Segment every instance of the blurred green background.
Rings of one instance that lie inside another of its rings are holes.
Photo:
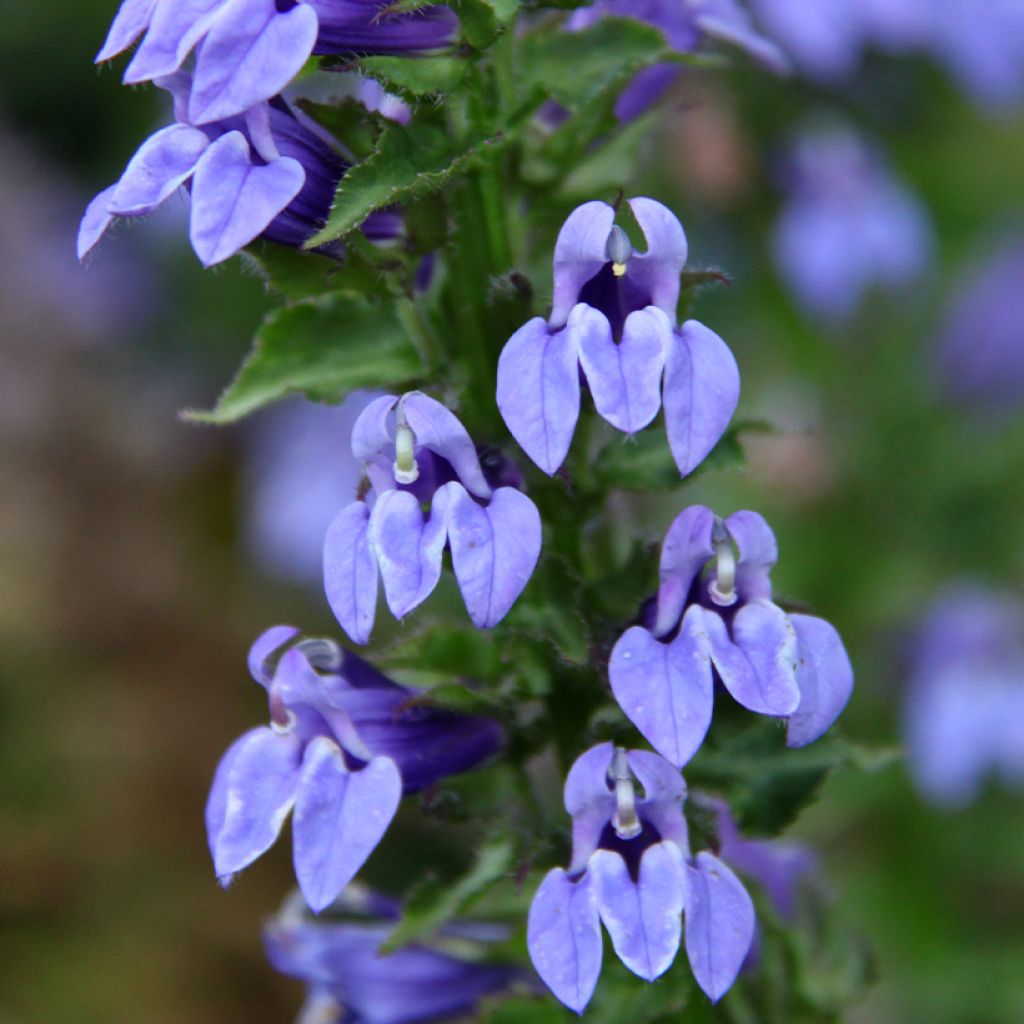
[[[265,714],[261,696],[244,671],[243,651],[261,628],[281,620],[330,631],[331,618],[317,590],[272,580],[246,557],[243,458],[251,427],[220,431],[182,424],[175,413],[186,406],[209,406],[238,363],[270,299],[240,261],[203,273],[187,246],[183,199],[166,214],[117,232],[85,270],[73,261],[76,223],[90,196],[115,179],[134,148],[165,116],[155,90],[122,88],[118,70],[91,64],[115,8],[112,0],[7,0],[0,8],[0,470],[0,832],[0,1019],[4,1024],[274,1022],[292,1019],[300,986],[276,976],[263,962],[258,927],[291,883],[285,844],[257,863],[226,893],[218,890],[207,858],[201,813],[213,767],[229,740]],[[685,492],[689,501],[762,511],[780,538],[777,594],[809,605],[841,629],[859,680],[842,730],[867,745],[896,745],[907,670],[906,634],[929,599],[950,579],[967,574],[1020,591],[1024,582],[1024,421],[1017,415],[994,422],[945,407],[927,368],[950,296],[993,234],[1021,215],[1024,202],[1024,116],[980,114],[925,60],[877,60],[841,96],[745,68],[690,77],[671,96],[629,194],[646,191],[676,208],[687,229],[694,263],[723,266],[734,283],[702,294],[696,313],[730,342],[745,378],[740,416],[768,421],[774,431],[745,435],[746,468],[709,471]],[[899,763],[875,774],[840,771],[793,831],[820,849],[836,914],[870,942],[878,979],[849,1021],[1007,1024],[1024,1019],[1024,841],[1020,797],[992,786],[974,806],[953,815],[924,805]],[[780,148],[806,114],[836,111],[886,144],[894,170],[923,197],[935,226],[932,273],[899,296],[872,295],[851,323],[829,331],[806,320],[788,299],[771,266],[768,237],[780,203],[772,174]],[[401,832],[381,852],[402,856]]]

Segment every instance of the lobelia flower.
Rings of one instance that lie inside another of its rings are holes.
[[[605,16],[629,17],[648,23],[663,32],[670,47],[680,54],[700,51],[707,43],[722,43],[741,49],[771,71],[782,74],[788,71],[788,61],[776,45],[753,29],[748,13],[734,0],[599,0],[588,7],[577,9],[566,23],[570,30],[585,29]],[[666,91],[682,70],[678,65],[663,63],[640,71],[616,101],[616,116],[624,122],[640,115]]]
[[[264,930],[264,942],[270,962],[280,972],[303,981],[309,986],[308,999],[298,1021],[308,1024],[401,1024],[460,1019],[473,1012],[482,998],[503,991],[523,975],[516,967],[464,959],[466,952],[485,953],[488,944],[506,937],[503,928],[454,920],[443,928],[434,944],[408,944],[386,955],[379,953],[401,915],[400,904],[378,894],[348,888],[331,910],[331,919],[312,919],[299,899],[290,899]],[[445,943],[451,939],[460,943],[462,956],[446,950]]]
[[[757,713],[788,718],[787,745],[798,748],[818,738],[829,728],[849,699],[853,683],[852,669],[838,632],[825,620],[802,614],[788,614],[772,602],[770,571],[777,560],[777,545],[771,529],[760,515],[749,511],[736,512],[722,520],[705,506],[690,506],[673,521],[663,543],[659,569],[660,581],[652,624],[631,626],[618,640],[609,659],[609,678],[614,695],[625,714],[659,753],[674,765],[682,766],[697,752],[711,723],[716,678],[742,706]]]
[[[912,672],[904,709],[905,731],[912,777],[923,795],[937,805],[952,809],[963,807],[976,798],[987,775],[993,774],[1017,789],[1024,788],[1024,604],[1018,596],[972,583],[960,583],[943,594],[927,609],[914,646]]]
[[[615,210],[604,202],[590,201],[574,210],[561,229],[555,246],[553,307],[548,321],[536,316],[514,334],[500,354],[497,379],[497,403],[508,428],[529,457],[547,474],[554,474],[566,457],[579,415],[581,370],[600,415],[615,428],[631,434],[650,424],[663,403],[670,449],[683,476],[698,466],[724,432],[739,400],[739,376],[735,360],[723,340],[695,319],[676,326],[675,317],[688,245],[681,224],[665,206],[647,197],[628,201],[647,241],[647,252],[635,252],[624,230],[614,224]]]
[[[288,814],[293,809],[294,865],[299,886],[310,907],[318,912],[331,903],[354,876],[385,833],[403,794],[418,790],[446,776],[472,768],[499,749],[502,734],[495,722],[411,703],[420,693],[392,682],[356,656],[327,640],[297,640],[298,629],[277,625],[260,636],[249,651],[249,669],[254,679],[268,691],[271,724],[248,731],[232,744],[217,767],[206,809],[206,825],[216,873],[224,885],[273,845]]]
[[[602,957],[601,921],[608,932],[617,956],[630,971],[652,982],[672,965],[682,937],[685,910],[685,947],[697,982],[713,1002],[719,1000],[731,986],[749,949],[756,921],[750,896],[728,866],[707,850],[692,856],[682,809],[687,789],[680,773],[658,755],[644,751],[626,751],[604,742],[578,757],[566,778],[564,804],[573,821],[573,849],[570,869],[553,868],[545,877],[533,898],[528,921],[528,948],[535,968],[559,1000],[580,1014],[591,997],[600,972]]]
[[[931,230],[926,212],[916,196],[894,179],[880,156],[848,129],[805,132],[792,148],[788,199],[776,225],[773,245],[776,268],[798,304],[811,314],[839,321],[853,313],[870,287],[894,289],[921,275],[930,260]]]
[[[354,642],[367,644],[374,623],[379,578],[391,613],[400,620],[427,598],[440,580],[443,549],[450,547],[454,572],[472,622],[479,628],[491,628],[503,618],[528,582],[538,559],[541,545],[541,520],[535,505],[519,488],[519,474],[503,460],[486,460],[487,471],[462,423],[442,404],[415,390],[402,396],[386,395],[370,403],[357,420],[352,431],[352,453],[363,463],[369,482],[368,494],[340,510],[329,528],[324,543],[324,580],[328,600],[341,626]]]
[[[138,149],[119,181],[98,194],[88,206],[78,233],[78,255],[81,260],[93,249],[115,218],[147,215],[187,183],[191,195],[190,238],[194,251],[206,267],[224,261],[258,237],[297,249],[325,223],[338,183],[348,166],[329,137],[278,97],[248,110],[245,116],[199,126],[187,122],[183,106],[188,92],[188,76],[180,75],[157,83],[174,95],[176,123],[155,133]],[[402,223],[396,213],[375,213],[363,228],[369,239],[383,241],[397,237]]]
[[[446,6],[432,6],[406,13],[390,13],[388,0],[124,0],[96,61],[109,60],[143,37],[123,77],[126,84],[157,80],[176,72],[194,48],[196,52],[193,89],[188,100],[187,118],[199,126],[233,117],[281,92],[296,77],[312,54],[403,54],[433,50],[451,45],[457,35],[458,20]]]

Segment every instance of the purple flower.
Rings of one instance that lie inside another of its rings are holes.
[[[455,38],[459,22],[446,6],[429,6],[420,11],[398,14],[388,12],[387,0],[124,0],[96,61],[108,60],[143,38],[125,72],[124,81],[129,84],[161,79],[179,70],[189,53],[196,48],[194,83],[186,112],[190,122],[199,126],[233,117],[281,92],[294,79],[312,54],[401,54],[447,47]]]
[[[392,682],[356,656],[327,640],[296,640],[298,629],[277,625],[260,636],[249,652],[249,669],[254,679],[268,691],[271,724],[250,730],[234,742],[219,763],[206,807],[206,825],[216,873],[224,885],[273,845],[289,812],[294,808],[293,830],[295,874],[305,899],[315,912],[324,909],[351,880],[380,840],[395,813],[403,793],[416,791],[443,777],[470,769],[497,750],[502,739],[499,727],[491,721],[410,703],[419,693]]]
[[[581,370],[600,416],[618,429],[631,434],[652,422],[663,402],[669,443],[680,472],[685,476],[701,462],[724,432],[739,399],[739,377],[735,360],[723,340],[695,319],[676,327],[676,310],[688,245],[681,224],[665,206],[647,197],[628,201],[647,241],[647,252],[635,252],[624,230],[614,224],[615,210],[605,203],[593,201],[576,208],[562,227],[555,247],[553,308],[547,321],[537,316],[512,335],[499,358],[496,399],[507,426],[525,452],[545,472],[553,475],[566,457],[579,415]]]
[[[892,289],[912,281],[927,267],[931,248],[931,231],[927,215],[919,199],[892,177],[881,157],[850,131],[836,129],[803,134],[792,149],[788,200],[775,227],[774,256],[778,271],[798,303],[810,314],[838,320],[853,313],[871,287]]]
[[[99,193],[89,205],[79,228],[78,255],[81,260],[93,249],[115,218],[146,215],[187,184],[191,194],[190,238],[194,250],[206,267],[222,262],[258,237],[297,248],[321,227],[330,210],[337,184],[347,167],[331,139],[278,97],[248,110],[244,116],[198,127],[185,120],[184,105],[188,90],[188,76],[181,75],[157,83],[174,95],[176,123],[153,134],[138,150],[118,182]],[[364,231],[373,239],[395,238],[401,227],[396,214],[376,214]]]
[[[732,984],[749,949],[756,921],[751,898],[729,867],[707,850],[691,856],[682,808],[687,789],[680,773],[659,756],[645,751],[626,751],[604,742],[581,755],[570,770],[564,789],[565,808],[573,819],[573,854],[568,871],[556,867],[547,874],[533,898],[528,921],[528,948],[536,970],[559,1000],[580,1014],[591,997],[600,972],[602,956],[601,921],[608,932],[617,955],[630,971],[651,982],[667,970],[676,956],[683,932],[682,914],[685,907],[685,947],[697,982],[713,1002],[721,998]]]
[[[927,611],[915,642],[913,670],[905,706],[905,727],[911,772],[921,792],[934,803],[951,808],[963,807],[977,796],[988,773],[1000,776],[1008,785],[1024,789],[1024,605],[1018,596],[972,584],[959,584],[942,595]]]
[[[487,473],[464,426],[447,408],[418,391],[400,396],[386,395],[367,405],[352,431],[352,453],[363,463],[369,482],[369,494],[342,509],[329,527],[324,545],[324,580],[328,600],[340,624],[355,643],[368,643],[375,616],[378,578],[382,579],[388,607],[399,620],[428,598],[440,579],[443,548],[450,547],[454,572],[471,619],[478,628],[491,628],[504,617],[530,578],[541,549],[541,522],[534,503],[518,489],[518,475],[502,462]]]
[[[770,571],[778,558],[775,537],[762,517],[751,511],[736,512],[721,521],[705,506],[690,506],[675,519],[667,532],[661,553],[659,586],[653,624],[631,626],[619,639],[612,652],[608,671],[613,694],[627,716],[658,752],[676,766],[683,766],[699,748],[711,722],[715,679],[719,680],[739,703],[755,713],[788,718],[788,745],[797,748],[822,736],[848,702],[853,683],[852,669],[839,635],[829,623],[810,615],[788,614],[772,601]]]
[[[322,1024],[406,1024],[462,1018],[472,1013],[481,999],[504,990],[522,974],[514,967],[466,959],[444,950],[444,939],[457,939],[465,952],[486,953],[489,942],[506,937],[500,928],[454,921],[444,928],[435,946],[412,944],[383,956],[379,950],[390,935],[400,914],[399,904],[377,894],[356,891],[353,887],[346,891],[333,908],[331,921],[311,919],[301,901],[291,900],[263,931],[268,958],[276,969],[309,985],[309,995],[300,1020]]]

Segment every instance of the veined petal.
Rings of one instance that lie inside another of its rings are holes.
[[[672,325],[659,308],[652,306],[633,312],[626,318],[621,343],[615,344],[607,317],[582,303],[571,314],[566,330],[571,333],[598,412],[607,421],[618,429],[631,434],[647,426],[656,415],[661,405],[661,379],[668,350],[673,342]]]
[[[695,627],[699,627],[705,640],[714,668],[730,693],[758,693],[759,682],[755,667],[745,652],[732,641],[724,621],[719,613],[711,609],[695,606],[690,611],[695,620]]]
[[[535,505],[525,494],[513,488],[499,487],[486,507],[477,504],[460,484],[452,482],[442,488],[450,492],[448,538],[451,548],[454,571],[470,617],[477,628],[491,628],[503,618],[528,582],[539,556],[541,545],[541,520]]]
[[[796,679],[797,639],[794,629],[784,612],[770,601],[761,599],[744,605],[736,614],[732,624],[732,635],[735,645],[748,656],[755,675],[737,674],[722,679],[736,701],[752,711],[773,716],[788,716],[796,710],[800,700],[800,693]]]
[[[402,782],[396,764],[388,757],[375,758],[358,772],[348,772],[340,747],[327,737],[318,737],[309,744],[304,757],[295,808],[293,827],[296,876],[304,897],[312,910],[317,913],[328,906],[354,877],[383,836],[399,805],[402,793]]]
[[[420,392],[410,392],[403,398],[403,407],[407,422],[415,437],[417,446],[426,447],[449,462],[465,488],[479,498],[489,498],[492,493],[481,468],[474,443],[463,425],[455,415],[441,403]]]
[[[378,586],[378,567],[369,539],[370,510],[364,501],[356,501],[342,509],[329,526],[324,543],[324,582],[327,599],[339,623],[354,643],[367,644],[374,623]]]
[[[240,131],[231,131],[210,146],[200,159],[193,178],[190,235],[193,248],[205,266],[211,266],[227,259],[262,233],[299,193],[305,181],[305,172],[298,160],[283,157],[261,166],[252,165],[248,143]]]
[[[736,571],[736,587],[742,601],[750,601],[760,598],[770,599],[772,594],[770,572],[778,559],[778,548],[774,533],[762,516],[752,511],[744,510],[733,513],[725,519],[725,525],[736,544],[739,555]]]
[[[786,744],[791,747],[804,746],[821,736],[832,724],[844,708],[852,692],[854,678],[851,664],[838,632],[826,621],[816,617],[795,614],[788,617],[796,633],[797,645],[797,661],[796,678],[800,693],[799,706],[790,718]]]
[[[755,917],[752,901],[739,879],[723,862],[706,851],[701,851],[691,865],[686,865],[686,949],[694,975],[701,988],[713,1002],[717,1002],[730,988],[749,950],[754,933]]]
[[[145,142],[131,159],[108,201],[108,209],[117,215],[130,216],[149,212],[176,191],[192,174],[200,158],[210,144],[208,136],[200,130],[187,125],[175,124],[158,131]]]
[[[134,84],[167,76],[177,70],[195,44],[200,40],[225,4],[227,0],[157,0],[145,37],[130,62],[123,77],[124,84]]]
[[[229,0],[199,47],[189,110],[190,120],[197,125],[235,116],[282,91],[295,77],[311,54],[317,37],[318,17],[313,5],[302,3],[281,12],[275,0]]]
[[[666,206],[650,198],[640,197],[629,200],[629,205],[644,234],[647,245],[647,252],[634,254],[630,259],[629,272],[636,283],[650,294],[652,304],[658,308],[674,323],[676,316],[680,286],[680,276],[687,259],[687,243],[684,231],[677,217]]]
[[[567,455],[579,414],[580,394],[577,352],[567,329],[550,332],[544,320],[538,317],[531,320],[516,332],[505,345],[499,358],[497,374],[497,403],[504,421],[522,449],[546,473],[553,475]]]
[[[682,325],[668,354],[664,384],[664,401],[666,428],[671,450],[682,475],[686,476],[701,463],[723,434],[737,406],[739,395],[739,373],[734,357],[726,344],[717,334],[695,320],[688,320]]]
[[[108,203],[117,186],[116,183],[97,194],[89,204],[81,222],[77,238],[77,256],[80,261],[84,259],[97,244],[114,219],[108,208]]]
[[[678,623],[693,583],[707,561],[713,556],[712,533],[715,514],[706,506],[694,505],[683,510],[674,520],[665,536],[660,555],[657,612],[654,634],[659,637],[669,634]]]
[[[250,674],[255,681],[266,687],[270,685],[272,675],[267,671],[270,657],[300,633],[296,627],[285,625],[277,625],[266,630],[256,639],[250,648],[247,659],[247,663]]]
[[[679,947],[682,931],[682,914],[684,902],[684,863],[679,849],[672,842],[660,842],[648,847],[640,861],[639,880],[634,883],[623,858],[616,852],[600,849],[592,856],[588,868],[588,875],[592,878],[601,919],[609,933],[616,953],[627,969],[651,982],[671,966]]]
[[[206,810],[206,820],[209,843],[217,876],[226,884],[232,875],[249,865],[273,844],[295,799],[302,745],[295,733],[282,735],[265,726],[250,730],[231,746],[218,765]]]
[[[657,640],[643,627],[633,626],[624,633],[613,649],[609,665],[609,678],[613,694],[625,714],[659,753],[677,768],[683,766],[697,751],[710,725],[713,701],[713,684],[709,654],[699,628],[701,622],[693,616],[694,607],[684,618],[678,635],[669,645]]]
[[[379,496],[370,515],[368,536],[370,548],[379,568],[389,608],[394,616],[400,619],[420,604],[435,588],[440,577],[442,553],[447,535],[447,504],[443,488],[435,494],[429,520],[425,522],[419,503],[412,493],[395,490],[386,491]]]
[[[110,59],[129,47],[149,25],[158,0],[123,0],[111,26],[103,46],[94,60],[99,63]]]
[[[555,330],[565,324],[572,310],[578,303],[579,292],[585,283],[597,274],[608,260],[607,245],[615,214],[612,207],[600,201],[590,201],[576,208],[565,221],[557,238],[554,256],[554,283],[552,312],[548,322]]]
[[[577,1013],[581,1013],[591,998],[600,973],[602,957],[602,943],[597,906],[592,884],[586,874],[574,884],[560,867],[550,871],[536,892],[529,911],[527,941],[530,956],[537,973],[561,1002]]]

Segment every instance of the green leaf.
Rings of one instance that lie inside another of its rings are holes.
[[[265,241],[257,241],[242,251],[241,257],[244,263],[254,268],[269,289],[293,300],[299,300],[323,294],[338,288],[342,264],[336,260],[319,254],[302,252],[283,245]]]
[[[359,62],[359,68],[367,74],[377,80],[389,91],[414,100],[421,97],[450,92],[459,84],[469,68],[469,62],[464,58],[448,55],[428,57],[410,57],[378,56],[362,58]]]
[[[389,122],[383,115],[368,110],[362,102],[353,97],[347,97],[335,103],[320,103],[305,99],[298,99],[296,105],[333,136],[354,158],[365,159],[371,155],[382,130]]]
[[[519,0],[462,0],[459,9],[460,22],[464,37],[473,48],[481,49],[489,45],[514,21],[520,6]]]
[[[313,400],[336,401],[355,388],[382,387],[399,390],[413,383],[421,368],[419,357],[402,330],[392,304],[373,304],[349,292],[335,292],[308,299],[271,311],[257,332],[254,348],[212,411],[185,411],[186,419],[215,424],[231,423],[290,394],[300,392]]]

